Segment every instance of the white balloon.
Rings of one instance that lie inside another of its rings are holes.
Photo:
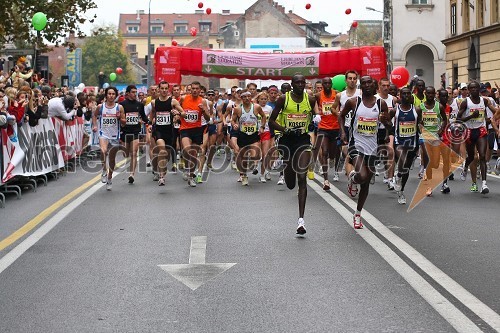
[[[85,89],[85,84],[84,83],[80,83],[78,86],[78,88],[81,92],[82,91]]]

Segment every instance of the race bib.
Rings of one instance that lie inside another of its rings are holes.
[[[475,111],[479,111],[479,113],[478,117],[474,118],[471,119],[471,121],[478,123],[482,123],[484,121],[485,117],[485,110],[481,108],[482,109],[472,109],[471,107],[470,111],[470,115],[472,115]]]
[[[137,112],[128,112],[130,113],[126,113],[126,125],[138,125],[139,123],[139,113]]]
[[[189,123],[194,123],[198,121],[199,113],[198,111],[192,110],[186,110],[186,116],[185,121]]]
[[[416,135],[416,122],[400,122],[399,125],[399,137],[411,137]]]
[[[172,124],[171,123],[171,117],[170,112],[157,112],[156,115],[156,125],[160,126],[164,126]]]
[[[285,120],[285,127],[290,128],[301,128],[304,132],[306,131],[307,119],[308,114],[287,114]]]
[[[438,126],[438,117],[437,113],[433,112],[423,112],[422,118],[423,116],[423,121],[424,127],[434,127]]]
[[[240,127],[240,131],[243,133],[250,135],[256,132],[257,130],[257,124],[254,122],[243,122]]]
[[[378,118],[359,117],[357,123],[357,131],[360,135],[367,136],[373,136],[377,135],[377,122]]]
[[[106,128],[111,127],[116,127],[117,125],[118,120],[115,115],[103,115],[102,123],[102,127]]]
[[[331,102],[323,102],[322,105],[322,114],[325,115],[332,115],[333,103]]]

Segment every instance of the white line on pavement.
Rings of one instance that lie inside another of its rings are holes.
[[[363,210],[362,216],[375,230],[396,247],[415,264],[458,300],[494,329],[500,332],[500,315],[486,305],[438,268],[416,250],[390,230],[380,221],[367,211]],[[385,244],[369,230],[365,229],[358,233],[402,276],[406,279],[418,293],[449,322],[460,332],[472,332],[471,328],[465,328],[464,323],[473,324],[476,332],[479,328],[471,322],[467,317],[437,291]],[[331,196],[323,191],[321,187],[315,182],[307,183],[344,218],[352,228],[352,213],[339,203]],[[353,210],[356,210],[356,203],[335,187],[331,186],[331,192]],[[322,181],[321,177],[314,175],[318,181]]]
[[[75,209],[105,185],[99,182],[99,183],[93,186],[76,198],[70,203],[64,207],[50,219],[44,223],[35,231],[23,241],[0,259],[0,274],[18,259],[23,254],[47,234],[65,218]],[[113,178],[120,174],[121,172],[114,171]]]

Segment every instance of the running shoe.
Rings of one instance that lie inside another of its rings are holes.
[[[454,173],[451,173],[449,177],[447,178],[452,181],[454,180]]]
[[[264,176],[260,176],[259,178],[259,182],[264,183],[266,183],[266,180]]]
[[[348,183],[347,188],[348,186],[348,192],[351,197],[355,197],[358,193],[358,188],[357,184],[355,184],[353,180],[355,173],[354,169],[353,171],[351,171],[348,177]]]
[[[495,169],[495,173],[496,175],[500,175],[500,157],[498,157],[496,163]]]
[[[266,171],[264,175],[265,179],[265,180],[270,181],[271,179],[271,175],[269,171]]]
[[[243,187],[244,186],[248,186],[249,185],[248,178],[247,176],[243,176],[242,179],[241,183]]]
[[[133,176],[134,175],[130,175],[128,178],[128,182],[129,184],[133,184],[135,180]]]
[[[373,174],[370,180],[370,184],[372,185],[375,184],[375,175],[376,177],[375,173],[374,176]]]
[[[305,224],[305,222],[303,218],[299,218],[298,221],[298,226],[296,230],[296,234],[302,235],[306,233]]]
[[[402,185],[402,177],[396,177],[396,180],[394,184],[394,190],[399,191],[397,192],[401,191]]]
[[[231,164],[232,169],[235,170],[237,169],[236,161],[235,163],[234,160]]]
[[[160,177],[158,181],[158,185],[161,186],[165,186],[165,179],[162,177]]]
[[[177,163],[174,162],[172,165],[171,171],[175,173],[177,172]]]
[[[338,172],[335,172],[333,175],[333,180],[334,182],[338,182],[339,180],[339,176]]]
[[[478,187],[476,183],[472,183],[470,190],[470,192],[474,192],[475,193],[479,192],[479,191]]]
[[[446,184],[448,183],[443,183],[441,188],[441,192],[444,194],[446,194],[450,193],[450,189],[448,185]]]
[[[193,177],[189,177],[188,181],[188,185],[191,187],[196,187],[196,183]]]
[[[243,175],[242,177],[241,173],[237,181],[238,182],[242,182]]]
[[[284,176],[280,175],[279,178],[279,179],[277,183],[277,185],[284,185],[285,183]]]
[[[252,172],[252,175],[257,175],[258,174],[258,170],[256,169],[255,168]]]
[[[329,191],[330,189],[330,184],[328,180],[325,180],[323,184],[323,190],[325,191]]]
[[[182,170],[185,169],[185,165],[184,161],[181,160],[178,165],[178,168]]]
[[[202,183],[202,176],[201,174],[197,174],[195,178],[196,183],[198,184]]]
[[[153,181],[158,181],[159,179],[160,178],[158,173],[154,172],[153,173]]]
[[[353,223],[354,229],[361,229],[363,228],[363,224],[362,223],[360,214],[354,214],[353,219]]]
[[[112,189],[112,180],[110,179],[108,179],[106,183],[106,189],[107,191],[111,191]]]
[[[483,183],[481,189],[481,194],[487,194],[489,193],[489,189],[487,185],[485,184],[487,183]]]
[[[147,162],[146,166],[149,167],[151,167],[151,162]]]
[[[399,191],[398,194],[398,204],[403,205],[407,204],[406,203],[406,199],[404,193],[401,191]]]
[[[106,183],[107,181],[107,172],[104,170],[103,169],[101,176],[101,181],[102,183]]]
[[[428,187],[426,191],[426,195],[427,197],[431,197],[432,195],[432,188]]]
[[[392,177],[387,184],[389,192],[390,191],[391,191],[395,189],[395,183],[392,179]]]
[[[307,176],[309,180],[313,180],[314,178],[314,171],[311,169],[309,169],[307,173]]]
[[[385,177],[387,176],[384,176],[383,183],[385,184],[389,184],[391,180],[392,179]]]
[[[460,174],[460,179],[463,181],[465,181],[467,177],[467,170],[465,169],[463,169]]]
[[[183,175],[183,180],[186,181],[190,178],[189,177],[188,172],[184,172]]]

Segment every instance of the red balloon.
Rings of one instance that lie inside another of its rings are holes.
[[[358,24],[357,20],[356,22],[355,20],[352,24],[353,29],[354,28],[357,28]]]
[[[405,67],[395,67],[391,73],[391,82],[395,84],[398,88],[401,88],[407,85],[409,81],[410,75],[408,71]]]
[[[203,8],[203,6],[204,6],[202,2],[199,2],[198,4],[198,8]]]
[[[207,14],[210,15],[212,11],[211,8],[207,8],[206,11]]]
[[[311,4],[309,3],[307,3],[305,7],[307,10],[311,8]]]
[[[345,14],[347,14],[347,15],[351,14],[351,10],[349,7],[347,10],[346,8]]]
[[[193,36],[196,36],[197,34],[197,29],[194,27],[193,26],[190,30],[190,34]]]
[[[176,40],[172,40],[171,45],[173,46],[177,46],[178,44]]]
[[[117,73],[115,74],[122,74],[123,73],[123,69],[119,67],[117,67],[115,72]]]

